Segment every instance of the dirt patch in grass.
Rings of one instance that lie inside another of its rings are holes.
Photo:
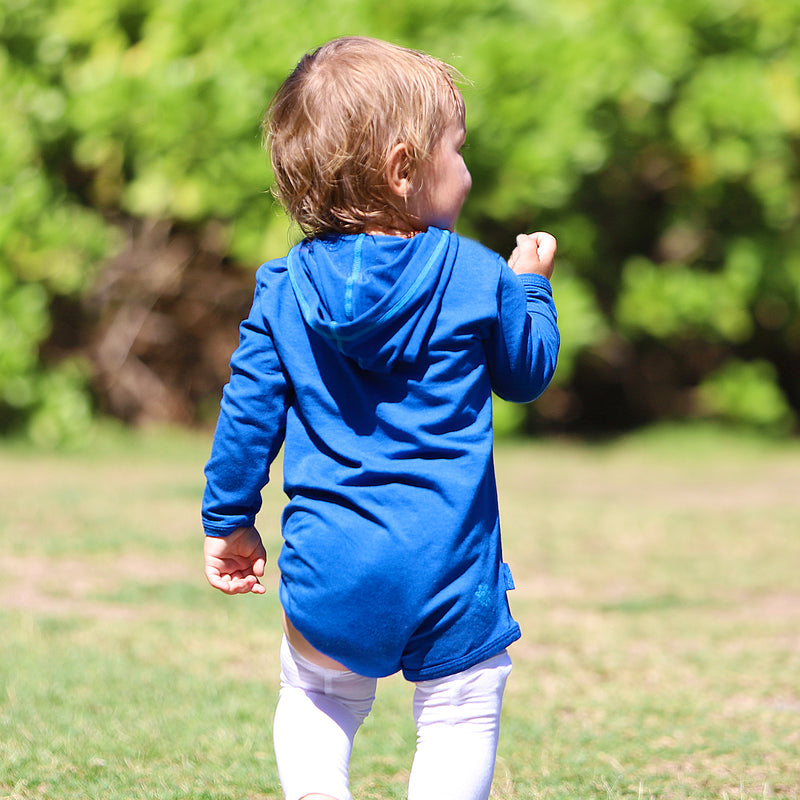
[[[145,604],[136,605],[99,599],[116,591],[122,583],[140,580],[143,586],[161,585],[176,580],[183,582],[197,580],[200,568],[193,570],[186,565],[162,562],[138,556],[130,556],[99,559],[73,558],[48,559],[32,556],[2,555],[0,559],[0,572],[4,577],[0,590],[0,607],[49,616],[80,616],[103,620],[115,620],[139,618],[150,612]]]

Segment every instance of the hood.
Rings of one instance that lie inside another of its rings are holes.
[[[443,292],[449,279],[458,247],[458,237],[445,230],[430,228],[425,232],[408,239],[392,236],[363,234],[322,237],[303,241],[288,252],[287,265],[294,292],[307,325],[343,354],[357,362],[364,369],[386,373],[397,363],[414,363],[425,346],[437,316]]]

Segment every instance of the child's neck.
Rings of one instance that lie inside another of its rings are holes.
[[[371,227],[363,232],[369,235],[379,235],[394,236],[402,238],[412,238],[423,231],[417,230],[395,230],[397,229]]]

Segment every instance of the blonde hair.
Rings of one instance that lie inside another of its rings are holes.
[[[305,55],[274,96],[261,125],[275,178],[275,194],[308,237],[330,233],[357,233],[372,228],[413,232],[419,223],[404,207],[403,199],[390,191],[386,181],[387,156],[399,142],[406,145],[407,161],[403,170],[412,183],[418,167],[431,157],[449,123],[464,120],[464,101],[455,83],[457,73],[449,65],[423,53],[365,37],[338,38]]]

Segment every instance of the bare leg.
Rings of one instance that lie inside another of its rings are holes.
[[[283,611],[283,628],[286,637],[293,650],[305,659],[312,663],[327,669],[347,671],[346,667],[315,649],[296,629]]]

